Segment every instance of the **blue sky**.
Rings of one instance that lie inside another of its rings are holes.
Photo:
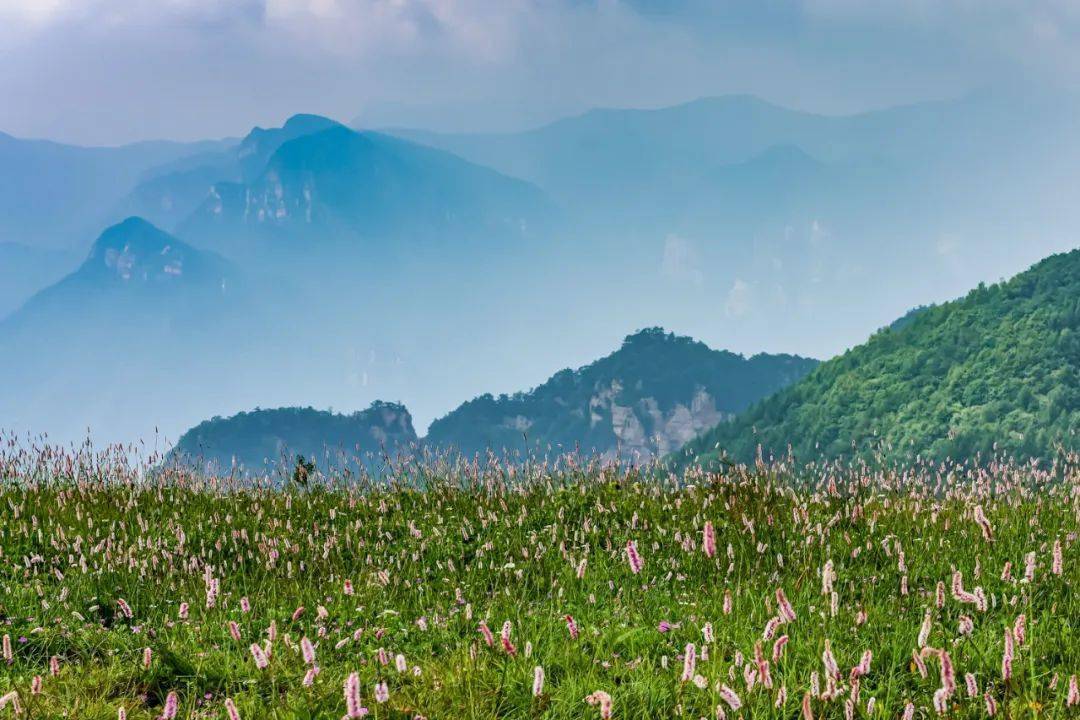
[[[660,106],[707,95],[747,92],[802,109],[835,114],[957,94],[994,83],[1073,85],[1080,69],[1080,4],[1067,0],[823,0],[724,2],[717,0],[45,0],[0,0],[0,129],[13,135],[107,144],[157,137],[184,139],[241,134],[254,124],[271,125],[300,110],[378,125],[404,125],[453,130],[517,129],[597,106]]]

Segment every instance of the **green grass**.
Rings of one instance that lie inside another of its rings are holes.
[[[844,676],[835,700],[811,699],[814,717],[842,717],[851,691],[849,672],[866,649],[874,651],[870,672],[861,681],[854,717],[867,717],[867,701],[875,697],[874,718],[897,718],[910,701],[920,717],[933,716],[932,696],[940,684],[938,659],[927,657],[928,678],[914,671],[912,655],[927,608],[933,623],[926,645],[950,652],[959,686],[949,702],[949,718],[985,717],[985,693],[997,700],[1000,717],[1076,717],[1080,708],[1066,708],[1068,677],[1080,671],[1080,600],[1077,596],[1080,477],[1074,468],[998,467],[979,473],[926,468],[878,474],[840,467],[791,470],[779,465],[673,477],[597,467],[472,468],[448,465],[398,468],[392,487],[244,488],[221,481],[166,477],[146,482],[114,461],[83,466],[76,481],[65,459],[9,453],[0,468],[7,481],[0,488],[0,633],[11,636],[13,662],[0,665],[0,695],[17,690],[23,718],[115,718],[122,706],[130,719],[157,718],[170,691],[179,695],[179,718],[225,718],[224,699],[233,699],[242,718],[341,718],[345,713],[343,682],[352,671],[359,674],[363,703],[376,718],[597,718],[600,711],[583,700],[597,689],[613,696],[613,718],[716,717],[720,682],[737,691],[745,707],[727,717],[797,718],[815,672],[824,688],[823,650],[828,639]],[[762,631],[777,611],[776,588],[789,596],[798,618],[778,629],[791,639],[778,663]],[[1018,647],[1012,679],[1001,679],[1003,635],[1021,613],[1027,615],[1027,641]],[[965,588],[983,587],[990,605],[983,613],[948,593],[954,568],[962,572]],[[774,686],[748,688],[743,674],[760,642]],[[258,670],[248,646],[266,641],[271,622],[278,628],[269,668]],[[314,641],[319,672],[311,688],[303,686],[302,636]],[[708,685],[680,681],[687,643],[700,655],[695,671]],[[837,608],[822,590],[822,567],[833,561]],[[972,517],[975,505],[984,507],[995,537],[988,542]],[[632,573],[624,550],[633,539],[645,563],[639,576]],[[701,546],[705,521],[715,526],[717,553],[708,558]],[[502,649],[498,633],[510,621],[515,655]],[[1026,553],[1036,554],[1035,581],[1023,582]],[[1053,542],[1062,545],[1062,574],[1051,573]],[[534,666],[545,670],[543,694],[532,696]],[[207,575],[220,585],[214,606],[207,608]],[[488,647],[477,628],[484,620],[495,633],[495,647]],[[977,677],[979,697],[968,699],[963,674]],[[975,621],[970,637],[957,631],[961,614]],[[389,701],[375,702],[375,683],[387,682]],[[947,587],[944,607],[934,606],[937,583]],[[581,630],[572,640],[563,616],[570,614]],[[43,677],[40,695],[29,691],[35,674]],[[241,641],[231,638],[228,622],[238,622]],[[702,628],[711,622],[715,638],[706,644]],[[1012,580],[1001,579],[1004,563],[1012,562]],[[133,610],[130,620],[119,610],[121,597]],[[725,591],[731,593],[731,614],[723,613]],[[53,656],[59,658],[59,675],[48,672]],[[180,603],[190,603],[188,619],[180,619]],[[788,702],[774,707],[782,685]]]

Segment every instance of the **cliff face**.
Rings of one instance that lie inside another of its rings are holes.
[[[643,461],[678,450],[690,440],[767,395],[802,377],[817,364],[815,360],[781,355],[758,355],[748,359],[729,352],[713,350],[701,343],[651,328],[628,337],[618,351],[578,370],[563,370],[530,392],[498,397],[487,395],[476,398],[432,424],[426,442],[437,447],[453,449],[469,454],[508,450],[539,454],[557,454],[576,451]]]

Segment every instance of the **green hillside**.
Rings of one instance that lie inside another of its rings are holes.
[[[644,459],[674,451],[704,430],[730,418],[759,399],[803,377],[818,361],[797,356],[760,354],[747,358],[731,352],[714,350],[700,342],[651,327],[626,338],[618,351],[576,370],[564,369],[531,391],[499,396],[483,395],[464,404],[432,424],[425,442],[432,446],[454,449],[468,454],[507,450],[557,454],[576,450]]]
[[[201,423],[183,434],[170,455],[169,462],[197,469],[204,472],[237,473],[244,475],[275,475],[292,471],[297,455],[302,455],[322,471],[359,470],[362,465],[369,468],[379,464],[387,455],[392,456],[416,441],[411,416],[402,405],[377,401],[365,410],[346,415],[306,408],[292,407],[242,412],[228,418],[216,417]]]
[[[961,300],[925,309],[874,335],[869,341],[821,365],[802,381],[755,405],[732,423],[723,423],[685,447],[679,457],[708,459],[724,453],[738,460],[753,460],[759,445],[766,454],[792,451],[797,459],[828,458],[879,451],[896,458],[973,458],[1003,451],[1018,457],[1052,458],[1060,449],[1077,450],[1080,421],[1080,250],[1050,257],[1005,283],[978,287]]]

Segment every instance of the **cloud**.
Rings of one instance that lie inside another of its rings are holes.
[[[413,124],[449,129],[523,127],[599,105],[660,106],[706,95],[748,91],[788,105],[828,112],[843,112],[958,93],[1008,79],[1073,82],[1080,71],[1080,5],[1064,0],[983,0],[805,0],[721,3],[708,0],[35,0],[0,0],[0,97],[20,99],[0,104],[0,130],[98,143],[157,136],[192,137],[242,133],[252,124],[270,124],[298,111],[320,112],[348,120],[360,113],[373,124]]]

